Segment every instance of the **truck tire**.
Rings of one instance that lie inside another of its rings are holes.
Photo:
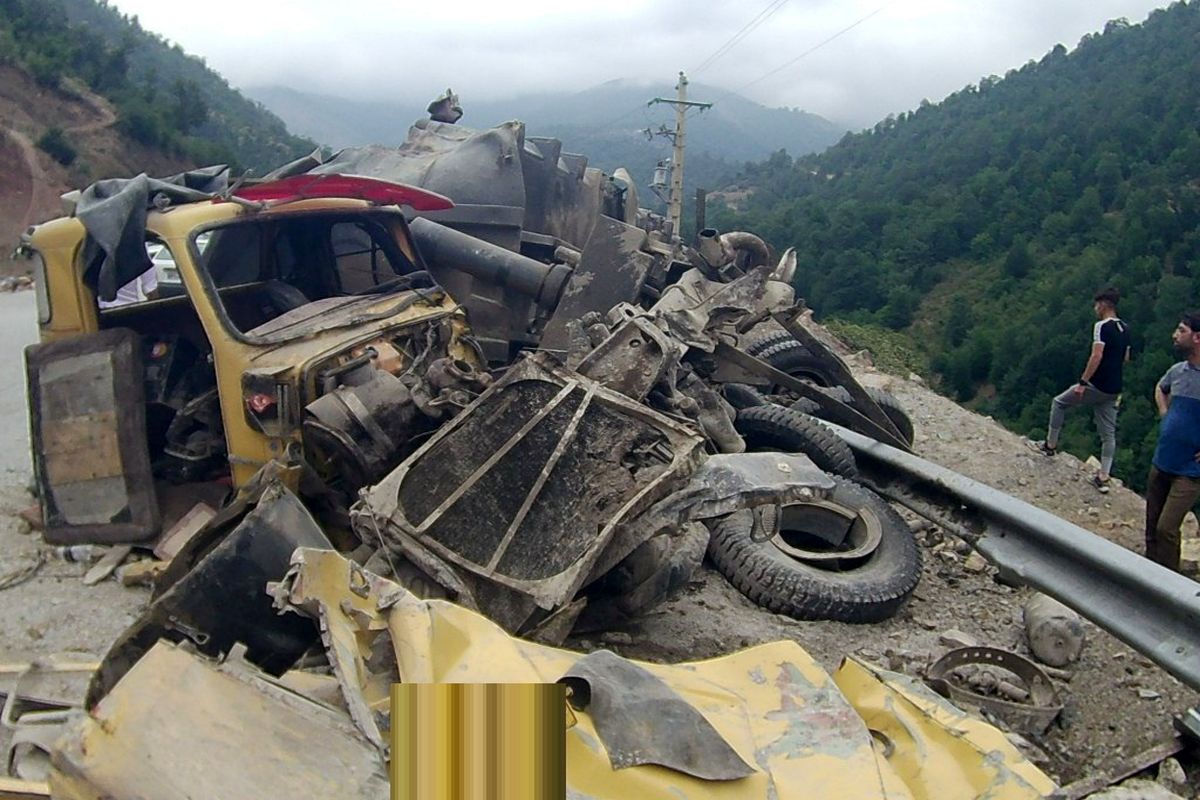
[[[835,509],[828,516],[836,524],[841,514],[855,525],[879,525],[878,545],[867,557],[848,562],[814,562],[801,560],[779,549],[774,540],[754,541],[755,517],[761,510],[743,510],[727,516],[714,526],[708,552],[717,569],[740,591],[756,603],[772,611],[805,620],[826,619],[855,623],[878,622],[895,614],[917,586],[921,573],[921,554],[908,526],[886,502],[869,490],[844,479],[834,477],[836,488],[821,510]],[[792,537],[812,532],[788,530],[786,523],[780,537]]]
[[[773,367],[794,377],[808,380],[820,386],[831,386],[836,384],[837,380],[818,359],[813,356],[803,343],[799,342],[786,333],[766,338],[752,344],[748,352]]]
[[[769,401],[754,387],[746,384],[730,383],[722,386],[722,395],[728,403],[738,410],[764,405]]]
[[[865,391],[876,403],[897,429],[904,441],[911,446],[914,440],[914,427],[910,417],[894,395],[884,390],[871,387],[864,387]],[[854,406],[849,393],[842,387],[829,387],[825,390],[831,397],[849,405]],[[820,417],[821,413],[819,407],[812,411],[806,410],[816,404],[802,398],[791,406],[796,409],[798,404],[805,403],[798,410]]]
[[[790,408],[774,404],[739,409],[735,422],[735,428],[745,441],[748,451],[773,451],[804,454],[808,456],[818,468],[825,472],[850,478],[857,477],[857,467],[853,453],[845,442],[814,419]]]

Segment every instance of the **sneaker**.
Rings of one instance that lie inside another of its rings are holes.
[[[1040,441],[1028,441],[1027,443],[1030,448],[1044,456],[1052,457],[1058,454],[1058,448],[1049,446],[1044,440]]]
[[[1110,489],[1110,479],[1103,479],[1098,475],[1094,475],[1091,479],[1091,483],[1100,493],[1105,494],[1109,493]]]

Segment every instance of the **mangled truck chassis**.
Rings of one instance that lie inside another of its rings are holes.
[[[396,614],[482,613],[480,640],[519,649],[537,647],[505,635],[557,646],[573,630],[604,629],[645,610],[686,583],[707,553],[721,572],[758,603],[794,616],[869,621],[893,615],[917,585],[921,558],[907,527],[882,499],[850,481],[860,477],[851,451],[808,415],[842,425],[891,452],[909,453],[912,425],[894,405],[860,387],[843,363],[800,324],[790,285],[795,256],[789,251],[775,265],[757,237],[703,231],[695,251],[648,238],[636,225],[636,199],[606,184],[600,206],[572,216],[529,202],[525,219],[543,215],[540,229],[491,231],[479,204],[409,223],[435,278],[450,260],[460,267],[439,277],[468,308],[475,359],[455,358],[436,323],[428,327],[424,354],[399,374],[372,367],[406,348],[386,340],[354,357],[307,409],[306,432],[322,455],[297,495],[284,486],[295,464],[269,463],[186,545],[159,579],[151,606],[110,650],[90,684],[86,705],[105,720],[121,701],[107,699],[178,669],[210,687],[231,677],[306,717],[315,737],[336,729],[347,735],[333,762],[356,763],[366,797],[382,792],[379,753],[386,757],[386,686],[396,680],[558,680],[574,657],[534,673],[463,664],[430,670],[444,643],[406,661]],[[87,723],[55,758],[59,779],[82,797],[124,786],[135,772],[109,773],[87,754],[100,734]],[[1000,769],[989,778],[1025,797],[1046,791],[1046,782],[1013,753],[1013,770]],[[678,764],[656,761],[699,779],[777,780],[777,762],[758,758],[759,775],[701,776]],[[396,168],[386,152],[347,155],[350,164]],[[571,249],[560,235],[590,227],[587,245]],[[328,697],[354,724],[310,704]],[[557,153],[551,140],[532,140],[541,158]],[[330,509],[343,514],[349,530],[328,523]],[[902,502],[873,471],[871,485]],[[337,162],[314,170],[337,179]],[[389,631],[395,656],[380,655]],[[425,127],[458,143],[459,133]],[[934,702],[925,716],[951,713]],[[200,656],[227,659],[217,669]]]

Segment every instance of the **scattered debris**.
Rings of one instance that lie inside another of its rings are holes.
[[[117,576],[123,586],[153,586],[169,565],[169,562],[150,559],[143,559],[125,565],[117,569]]]
[[[90,544],[83,544],[79,545],[61,546],[52,549],[55,556],[69,563],[89,563],[102,557],[108,549],[104,547]]]
[[[1077,613],[1047,595],[1036,593],[1024,605],[1024,623],[1030,649],[1039,660],[1054,667],[1062,667],[1078,659],[1084,645],[1084,630],[1081,619]]]
[[[32,562],[0,576],[0,591],[10,589],[20,585],[30,580],[37,575],[46,562],[46,557],[43,551],[39,550],[34,554]]]
[[[194,536],[217,514],[207,503],[199,502],[194,506],[169,529],[160,538],[154,545],[153,552],[156,558],[167,562],[171,561],[193,536]]]
[[[42,530],[44,526],[43,523],[42,510],[40,505],[35,505],[24,508],[17,513],[18,517],[30,526],[31,530]]]
[[[993,714],[1021,733],[1043,734],[1063,708],[1056,690],[1047,675],[1033,662],[1015,653],[992,647],[968,647],[949,651],[928,669],[928,681],[937,691],[958,703],[979,708]]]
[[[95,565],[90,568],[83,578],[83,583],[89,586],[97,584],[112,575],[131,553],[133,549],[131,545],[114,545],[108,549]]]
[[[988,564],[987,560],[983,556],[976,552],[971,552],[963,562],[963,569],[976,573],[986,571]]]
[[[939,637],[939,643],[952,648],[967,648],[978,647],[980,643],[977,638],[961,631],[956,629],[950,629],[943,632]]]

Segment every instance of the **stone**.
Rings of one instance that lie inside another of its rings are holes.
[[[977,552],[971,552],[964,561],[963,568],[968,571],[976,573],[985,571],[988,565],[987,560]]]
[[[1186,575],[1194,576],[1200,573],[1200,539],[1192,538],[1181,541],[1181,572]]]
[[[40,505],[35,504],[20,510],[17,514],[18,517],[26,522],[35,530],[42,530],[44,526],[41,509]]]
[[[1137,692],[1140,699],[1147,700],[1156,700],[1161,698],[1161,694],[1153,690],[1144,688],[1140,688]]]
[[[939,643],[945,646],[953,648],[968,647],[974,647],[979,646],[979,642],[977,638],[957,629],[948,629],[939,634]]]
[[[610,631],[602,634],[601,639],[604,643],[609,644],[627,646],[633,644],[633,639],[631,635],[625,632],[619,631]]]
[[[166,568],[169,562],[153,559],[145,559],[126,564],[118,568],[116,572],[118,579],[123,586],[152,586],[159,576]]]
[[[1155,782],[1143,779],[1132,779],[1126,781],[1118,786],[1110,787],[1101,791],[1088,796],[1089,800],[1185,800],[1185,799]]]
[[[1157,782],[1165,788],[1178,794],[1185,795],[1189,791],[1188,776],[1178,760],[1173,757],[1169,757],[1160,763],[1157,775]]]

